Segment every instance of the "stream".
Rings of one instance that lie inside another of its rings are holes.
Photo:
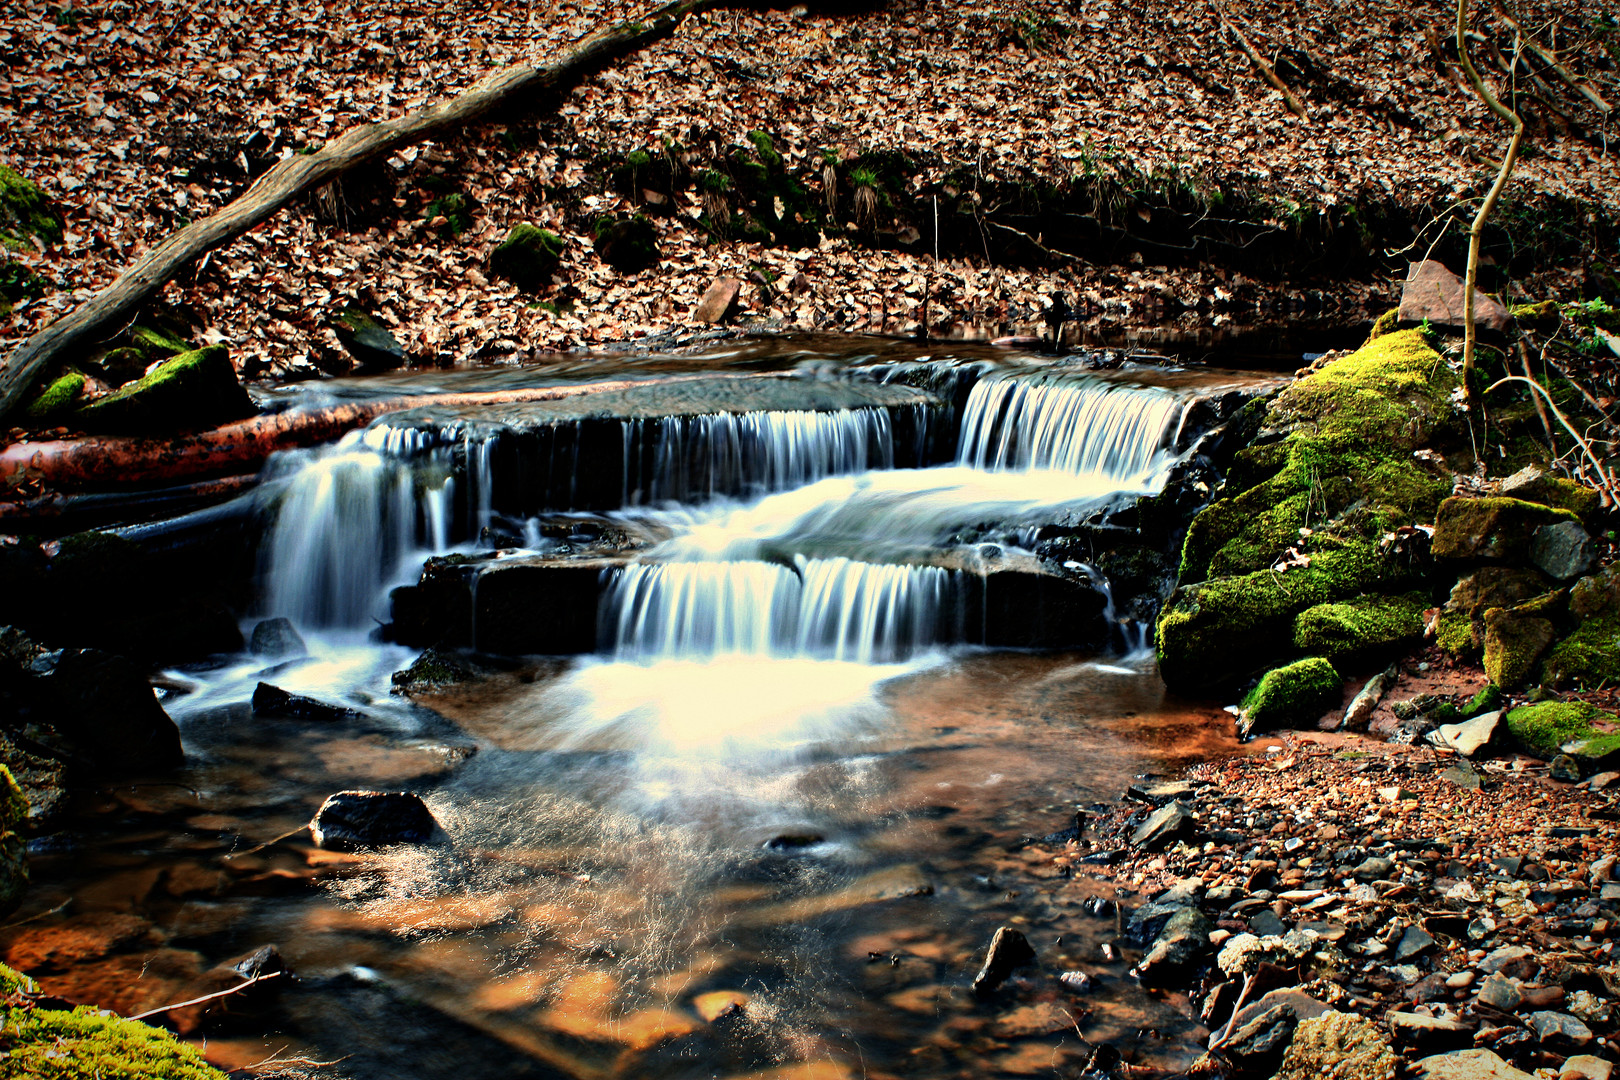
[[[306,642],[306,657],[228,656],[164,674],[162,704],[181,728],[188,766],[168,781],[111,786],[79,807],[61,839],[34,856],[35,908],[62,902],[145,935],[136,946],[67,961],[46,988],[131,1013],[181,999],[206,968],[275,943],[299,981],[187,1034],[227,1069],[279,1056],[333,1062],[344,1077],[952,1077],[1076,1075],[1103,1044],[1151,1075],[1185,1069],[1206,1037],[1186,999],[1143,991],[1101,946],[1124,941],[1100,884],[1024,847],[1141,778],[1236,748],[1222,712],[1170,696],[1155,672],[1147,627],[1093,564],[1041,545],[1164,489],[1198,450],[1195,402],[1267,384],[1249,373],[1126,363],[1111,369],[984,348],[950,352],[859,340],[731,345],[703,354],[340,380],[279,391],[271,407],[300,408],[340,399],[644,379],[645,391],[538,406],[390,414],[328,447],[279,454],[241,508],[257,521],[257,610],[243,625],[285,616]],[[350,788],[420,791],[442,828],[441,842],[348,853],[318,849],[300,829],[328,794]],[[454,625],[475,678],[396,693],[390,679],[422,651],[390,622],[431,556],[465,577],[466,602]],[[484,609],[515,567],[595,575],[594,639],[569,655],[536,656],[502,644],[502,625],[544,629],[569,615],[543,586],[496,617]],[[967,988],[997,926],[1021,928],[1039,959],[985,999]],[[255,714],[249,700],[261,681],[352,711],[319,720]],[[1068,647],[1017,648],[1019,623],[1050,623],[1074,620]],[[1071,992],[1057,976],[1078,970],[1096,979],[1090,993]],[[704,376],[671,390],[668,375]]]

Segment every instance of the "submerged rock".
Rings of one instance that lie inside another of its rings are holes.
[[[1004,925],[996,931],[981,967],[971,984],[974,994],[981,997],[989,995],[1001,985],[1015,969],[1034,962],[1038,957],[1022,932]]]
[[[336,793],[325,800],[311,823],[312,836],[318,847],[340,851],[361,850],[401,844],[421,844],[431,842],[440,835],[438,823],[421,797],[413,793],[353,790]]]

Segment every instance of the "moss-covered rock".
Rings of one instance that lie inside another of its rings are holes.
[[[1584,522],[1592,522],[1601,507],[1601,497],[1596,491],[1567,478],[1553,476],[1540,467],[1531,465],[1503,481],[1500,492],[1502,496],[1510,497],[1572,512]]]
[[[1459,612],[1442,612],[1438,622],[1436,640],[1438,645],[1449,654],[1460,659],[1477,660],[1483,644],[1483,623]]]
[[[29,803],[21,788],[16,781],[8,766],[0,763],[0,830],[8,831],[17,829],[27,818],[29,811]]]
[[[1550,620],[1513,609],[1493,608],[1485,612],[1485,628],[1483,662],[1487,677],[1496,685],[1509,689],[1520,687],[1536,670],[1541,657],[1556,638],[1556,629]]]
[[[1461,715],[1465,718],[1471,718],[1482,714],[1500,709],[1503,699],[1502,690],[1494,683],[1488,683],[1468,702],[1461,707]]]
[[[43,422],[63,413],[73,406],[85,388],[86,376],[78,372],[68,372],[50,383],[24,410],[25,417],[32,422]]]
[[[1578,624],[1574,631],[1557,643],[1547,654],[1542,667],[1542,684],[1554,687],[1591,687],[1620,684],[1620,564],[1612,564],[1604,570],[1579,580],[1570,588],[1568,610]]]
[[[597,227],[595,246],[600,258],[622,274],[636,273],[656,264],[660,256],[658,234],[650,220],[640,214],[615,221],[605,219]]]
[[[339,310],[331,317],[331,326],[343,347],[358,363],[360,372],[392,370],[401,367],[408,358],[403,347],[379,321],[361,309],[350,306]]]
[[[193,347],[184,338],[157,325],[135,325],[128,333],[129,346],[136,349],[147,359],[147,363],[180,355],[192,351]]]
[[[1267,672],[1242,702],[1238,725],[1240,734],[1246,737],[1258,731],[1301,724],[1316,720],[1321,714],[1340,703],[1342,696],[1342,678],[1332,664],[1320,657],[1313,657]]]
[[[1302,612],[1294,622],[1294,646],[1303,653],[1325,657],[1336,666],[1366,661],[1416,642],[1423,634],[1425,612],[1430,606],[1426,597],[1419,592],[1399,596],[1368,596],[1313,606]]]
[[[0,1048],[8,1075],[46,1080],[223,1080],[226,1075],[208,1065],[200,1052],[159,1028],[86,1007],[65,1010],[35,1007],[29,996],[36,991],[30,979],[0,964],[0,992],[4,995],[0,1010],[4,1022],[0,1032]]]
[[[1561,521],[1578,521],[1577,515],[1570,511],[1509,497],[1468,498],[1455,496],[1446,499],[1439,505],[1431,551],[1437,558],[1524,563],[1529,557],[1535,531],[1542,526]]]
[[[529,223],[520,223],[513,227],[506,238],[490,254],[489,263],[492,273],[510,280],[525,292],[537,291],[551,281],[560,263],[563,250],[563,241],[558,235]]]
[[[1577,701],[1547,701],[1528,705],[1509,711],[1506,717],[1508,731],[1523,748],[1536,755],[1548,759],[1560,753],[1567,753],[1587,761],[1600,761],[1620,752],[1620,718],[1595,706]]]
[[[1446,611],[1462,614],[1471,618],[1482,616],[1485,610],[1494,607],[1509,607],[1545,593],[1550,585],[1550,581],[1534,569],[1518,567],[1484,567],[1460,578],[1452,589],[1446,607]]]
[[[256,409],[238,381],[225,346],[215,345],[176,356],[159,365],[144,377],[75,411],[75,421],[88,429],[130,433],[160,434],[177,430],[197,430],[253,415]]]
[[[63,223],[43,189],[8,167],[0,165],[0,245],[22,251],[32,246],[31,241],[35,239],[47,244],[59,244],[63,238]]]
[[[1371,342],[1396,330],[1399,322],[1400,309],[1396,307],[1387,310],[1373,322],[1367,341]]]

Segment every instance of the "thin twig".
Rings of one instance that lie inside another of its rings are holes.
[[[1534,392],[1546,401],[1548,407],[1580,447],[1595,469],[1601,484],[1598,490],[1604,495],[1606,505],[1614,505],[1617,495],[1615,480],[1595,453],[1588,440],[1575,429],[1548,392],[1532,379],[1510,375],[1499,380],[1487,388],[1487,393],[1508,382],[1521,382],[1531,387]]]
[[[1277,74],[1273,67],[1260,55],[1248,38],[1235,24],[1231,22],[1219,8],[1211,6],[1224,29],[1231,34],[1241,49],[1264,78],[1281,93],[1288,108],[1304,122],[1309,123],[1308,111],[1305,106],[1281,78]]]
[[[0,930],[7,930],[40,920],[62,912],[71,904],[74,898],[70,896],[58,905],[48,910],[20,920],[0,926]]]
[[[175,1010],[223,998],[243,991],[255,985],[266,982],[286,974],[284,971],[275,971],[249,979],[241,984],[218,992],[181,1002],[163,1006],[126,1018],[133,1021],[139,1021]]]
[[[1522,35],[1524,46],[1540,58],[1571,88],[1583,96],[1605,114],[1611,112],[1611,105],[1588,83],[1579,79],[1564,65],[1557,60],[1556,55],[1539,44],[1528,32],[1524,32],[1516,21],[1498,4],[1496,8],[1498,16],[1510,27]]]

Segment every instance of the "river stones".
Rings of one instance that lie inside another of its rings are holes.
[[[311,822],[311,832],[316,845],[321,848],[342,851],[364,850],[400,844],[421,844],[431,842],[440,835],[438,823],[421,797],[413,793],[351,790],[337,793],[327,798]]]
[[[987,996],[995,991],[1015,969],[1034,962],[1037,956],[1026,937],[1020,931],[1004,925],[996,931],[981,967],[971,984],[974,994],[981,997]]]

